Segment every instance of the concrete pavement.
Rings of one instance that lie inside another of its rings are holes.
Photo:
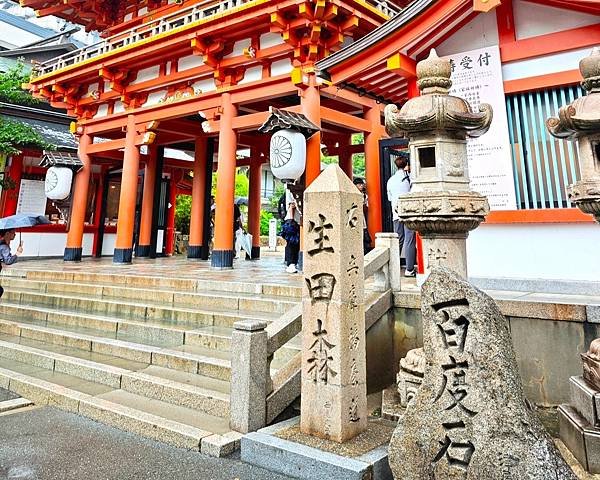
[[[51,407],[45,407],[0,416],[0,480],[193,480],[286,480],[290,478],[245,464],[235,457],[216,459],[194,452],[179,449],[112,428],[73,414],[67,413]]]

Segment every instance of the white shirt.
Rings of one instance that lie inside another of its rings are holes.
[[[409,173],[404,170],[399,170],[387,181],[387,192],[388,198],[392,206],[393,217],[394,221],[399,219],[395,209],[399,196],[410,192],[411,186]]]
[[[296,200],[290,191],[286,188],[286,213],[285,220],[293,219],[299,224],[301,220],[301,213],[299,209],[296,204]],[[292,208],[292,203],[296,207]]]

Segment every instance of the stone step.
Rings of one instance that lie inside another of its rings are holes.
[[[54,405],[64,410],[79,414],[114,427],[182,448],[199,451],[215,456],[231,452],[239,441],[239,435],[233,432],[229,432],[228,419],[214,416],[188,408],[176,406],[159,400],[151,399],[119,389],[113,389],[97,383],[82,380],[74,376],[52,372],[44,374],[28,365],[13,361],[8,367],[0,366],[0,385],[40,405]]]
[[[174,306],[166,306],[156,302],[145,301],[141,302],[89,297],[85,295],[76,295],[54,294],[29,291],[7,290],[2,298],[5,303],[35,306],[42,306],[71,312],[100,314],[120,319],[167,321],[184,324],[215,325],[232,326],[237,320],[274,320],[281,315],[276,313],[257,312],[245,313],[236,309],[223,310],[216,308],[189,308]]]
[[[130,368],[128,369],[112,365],[110,356],[87,352],[87,358],[82,358],[81,352],[74,352],[72,348],[58,348],[54,345],[47,345],[41,342],[1,335],[0,340],[0,359],[13,361],[43,369],[41,372],[35,371],[24,372],[45,380],[65,386],[71,386],[59,382],[61,373],[97,385],[103,385],[111,389],[119,389],[175,405],[181,406],[225,418],[229,418],[229,394],[204,388],[197,384],[183,383],[167,378],[155,376],[146,372],[147,365],[137,363],[121,364]],[[9,364],[4,363],[4,367],[11,368]],[[48,377],[55,373],[58,377]]]
[[[3,277],[27,278],[27,280],[54,281],[100,285],[126,286],[136,288],[165,288],[181,292],[222,292],[256,294],[301,298],[302,288],[298,286],[284,285],[273,283],[262,283],[255,281],[244,282],[188,278],[181,278],[140,275],[105,273],[74,272],[28,268],[15,265],[10,269],[6,269],[2,273]]]
[[[149,288],[136,288],[121,286],[52,281],[48,280],[41,281],[10,277],[3,277],[2,284],[6,290],[73,295],[84,295],[88,298],[120,299],[142,301],[149,301],[163,305],[193,308],[207,308],[223,310],[241,310],[249,312],[261,312],[282,314],[294,305],[299,300],[295,298],[273,295],[260,295],[253,293],[234,293],[218,291],[210,292],[183,292],[165,289]]]
[[[74,347],[88,351],[92,349],[93,343],[102,340],[115,340],[160,348],[170,348],[176,350],[185,350],[223,359],[229,359],[232,328],[209,326],[186,330],[180,327],[166,327],[138,322],[122,320],[102,319],[100,325],[107,328],[92,328],[83,326],[89,318],[76,315],[56,315],[48,309],[48,320],[41,318],[43,311],[37,307],[18,308],[19,315],[0,315],[0,332],[55,344]],[[298,337],[276,352],[273,367],[290,360],[301,348]],[[25,316],[28,308],[30,313],[35,309],[35,318]],[[137,358],[137,354],[127,353],[126,358]]]
[[[90,355],[98,354],[107,355],[112,359],[117,358],[147,365],[155,365],[210,377],[226,381],[230,380],[230,364],[227,352],[221,352],[191,345],[184,345],[179,347],[165,348],[158,346],[147,345],[107,338],[97,337],[52,329],[45,327],[39,327],[35,330],[27,327],[22,331],[22,327],[14,321],[10,326],[7,321],[2,321],[3,330],[10,334],[0,334],[0,340],[31,345],[42,345],[43,349],[74,356],[80,358],[86,358]],[[27,338],[33,332],[37,339]]]
[[[22,316],[59,324],[64,324],[117,332],[120,328],[123,333],[127,331],[132,332],[139,328],[155,327],[157,338],[170,334],[166,332],[176,330],[185,331],[207,326],[214,326],[231,328],[236,321],[246,319],[257,319],[270,323],[273,319],[259,318],[238,313],[198,312],[191,314],[186,319],[183,315],[178,318],[169,317],[163,318],[151,316],[143,318],[130,317],[124,318],[108,313],[79,311],[75,308],[58,307],[46,304],[27,304],[8,299],[3,296],[2,303],[0,303],[0,316],[17,318]],[[5,292],[6,297],[12,296]],[[159,330],[165,329],[166,333]]]

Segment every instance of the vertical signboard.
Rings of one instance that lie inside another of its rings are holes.
[[[493,121],[488,133],[476,139],[468,139],[468,160],[471,189],[487,196],[492,210],[516,210],[516,200],[514,182],[514,176],[502,75],[500,53],[498,45],[447,56],[452,66],[452,78],[453,84],[449,94],[468,100],[474,111],[478,111],[479,103],[490,103],[493,109]]]
[[[38,215],[45,215],[47,200],[45,193],[45,182],[42,181],[23,179],[21,181],[17,205],[16,213],[22,213]]]

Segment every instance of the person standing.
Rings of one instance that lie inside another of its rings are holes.
[[[286,241],[285,252],[285,262],[287,266],[286,272],[291,273],[298,273],[297,266],[299,257],[300,245],[300,229],[301,213],[298,207],[295,199],[291,192],[286,187],[286,215],[281,230],[281,236]]]
[[[22,241],[18,246],[14,255],[11,253],[10,246],[10,242],[15,238],[16,234],[15,229],[11,229],[7,230],[0,230],[0,262],[6,265],[11,265],[18,261],[18,256],[23,253],[23,248]],[[5,290],[0,285],[0,296],[1,298]],[[0,265],[0,271],[1,269],[1,263]]]
[[[367,254],[371,249],[371,238],[368,229],[367,225],[368,207],[369,205],[368,200],[368,196],[366,192],[366,185],[364,179],[356,176],[353,180],[354,184],[363,195],[363,246],[364,254]]]
[[[405,277],[411,277],[416,276],[415,264],[416,260],[416,247],[415,232],[406,227],[401,221],[396,211],[396,206],[398,198],[402,195],[410,192],[411,187],[409,155],[403,153],[394,160],[398,171],[387,181],[387,193],[389,201],[392,205],[394,231],[399,237],[400,255],[404,245],[404,249],[406,262]]]

